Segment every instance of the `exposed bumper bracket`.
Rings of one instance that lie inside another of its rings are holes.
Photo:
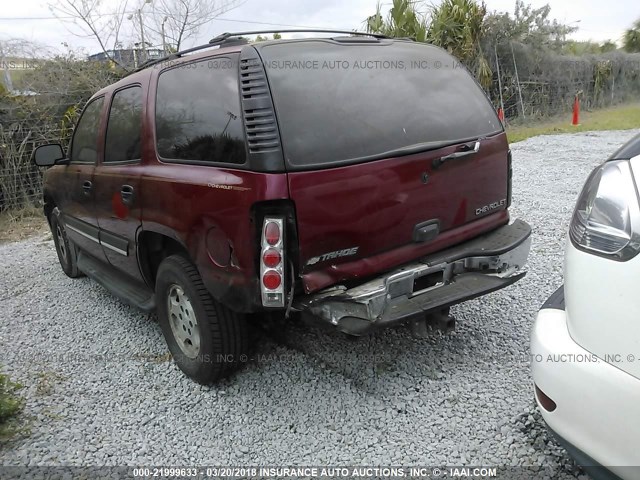
[[[397,270],[350,289],[343,286],[333,287],[314,294],[298,298],[294,302],[294,308],[330,323],[343,332],[353,335],[363,335],[377,328],[400,322],[498,290],[514,283],[526,275],[522,270],[528,257],[531,241],[531,226],[517,219],[513,224],[505,226],[470,241],[404,266]]]

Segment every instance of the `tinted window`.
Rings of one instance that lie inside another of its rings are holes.
[[[244,163],[246,155],[238,86],[238,66],[236,58],[215,58],[181,66],[164,72],[159,76],[156,104],[156,133],[158,154],[165,159],[211,162]]]
[[[113,98],[109,115],[106,137],[104,162],[111,162],[137,160],[141,158],[142,100],[142,87],[136,86],[117,91]]]
[[[484,93],[465,69],[443,50],[428,45],[408,42],[397,42],[382,44],[339,44],[319,40],[266,45],[261,50],[272,91],[287,160],[293,166],[327,165],[383,157],[386,152],[433,143],[455,143],[461,140],[470,140],[502,131],[502,126]]]
[[[97,142],[99,133],[100,121],[100,117],[104,101],[104,96],[94,100],[86,106],[84,111],[75,129],[73,138],[70,158],[72,162],[79,163],[95,163],[97,159]]]

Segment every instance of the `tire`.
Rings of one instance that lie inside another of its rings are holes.
[[[208,385],[228,376],[247,361],[249,332],[246,317],[236,313],[214,300],[204,285],[198,271],[192,263],[181,255],[173,255],[166,258],[159,266],[156,281],[156,299],[158,320],[170,351],[178,367],[189,377],[201,384]]]
[[[50,226],[59,262],[65,274],[71,278],[77,278],[84,275],[77,267],[77,249],[71,240],[68,238],[65,227],[60,218],[60,211],[56,206],[50,216]]]

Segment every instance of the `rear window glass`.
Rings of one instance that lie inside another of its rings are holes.
[[[237,68],[229,68],[229,65],[237,65],[237,59],[233,59],[217,57],[215,61],[211,59],[178,66],[162,73],[158,82],[156,102],[156,133],[158,154],[163,158],[181,161],[214,162],[241,164],[245,162],[246,156],[245,138],[241,116]]]
[[[502,126],[485,94],[463,66],[444,51],[428,45],[406,42],[396,42],[384,44],[338,44],[329,41],[316,40],[266,45],[261,50],[271,87],[288,163],[294,167],[331,165],[384,157],[386,153],[432,143],[450,144],[502,132]]]

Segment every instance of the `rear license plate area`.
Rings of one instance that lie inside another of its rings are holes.
[[[430,274],[419,277],[414,279],[413,286],[413,292],[414,294],[428,289],[444,283],[444,271],[439,271]]]

